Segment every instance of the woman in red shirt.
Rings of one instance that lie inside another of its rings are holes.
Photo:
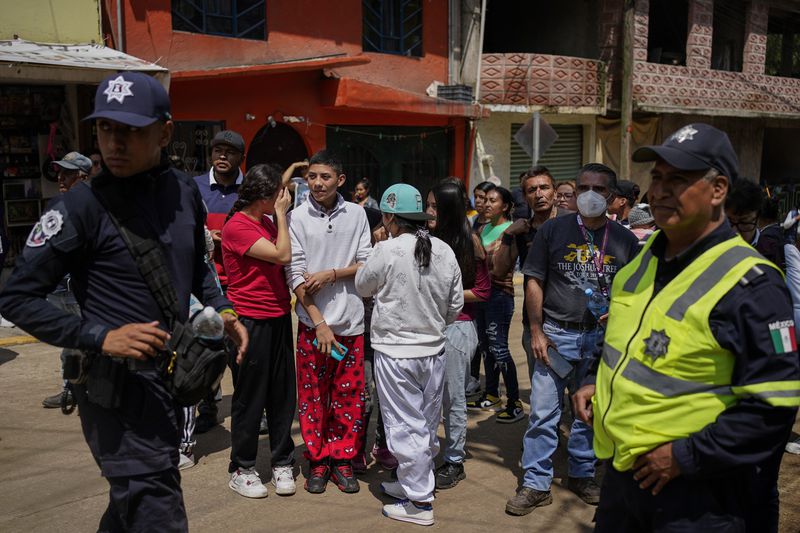
[[[290,261],[291,249],[286,214],[291,201],[290,194],[281,184],[281,173],[269,165],[256,165],[249,170],[238,192],[239,196],[223,229],[222,236],[222,255],[228,282],[227,296],[250,336],[250,344],[243,358],[237,360],[239,369],[231,406],[231,437],[232,445],[229,468],[230,475],[229,488],[244,496],[254,498],[267,497],[267,491],[255,469],[261,413],[266,409],[269,428],[272,468],[272,481],[279,495],[295,494],[295,483],[293,475],[294,451],[291,429],[296,405],[295,374],[289,292],[282,267]]]

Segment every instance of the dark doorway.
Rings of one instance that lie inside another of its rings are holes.
[[[686,50],[688,30],[688,2],[684,0],[650,0],[649,7],[648,42],[648,62],[681,65],[686,65]]]
[[[798,141],[800,141],[800,128],[765,128],[762,153],[761,180],[770,184],[791,184],[795,186],[800,185],[800,153],[797,149]]]
[[[444,128],[424,127],[344,126],[331,126],[327,133],[326,146],[341,157],[347,180],[341,193],[349,201],[356,181],[363,177],[369,178],[372,184],[371,196],[378,200],[386,188],[395,183],[410,183],[424,195],[438,179],[448,175],[450,146],[450,132]]]
[[[305,142],[299,133],[289,125],[277,122],[274,126],[267,124],[259,130],[248,148],[246,162],[246,169],[258,164],[273,164],[278,166],[282,171],[289,167],[292,163],[305,160],[309,157]]]

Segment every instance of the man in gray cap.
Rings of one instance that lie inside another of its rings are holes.
[[[78,152],[74,151],[65,155],[63,159],[51,163],[57,172],[57,181],[60,193],[65,193],[76,184],[87,180],[92,168],[92,161]],[[68,312],[80,316],[80,310],[71,287],[70,276],[68,273],[55,290],[48,297],[48,301]],[[57,408],[62,406],[62,400],[65,404],[73,402],[71,390],[66,386],[66,379],[62,391],[46,398],[41,403],[46,408]],[[61,353],[62,367],[70,350],[65,348]]]
[[[90,159],[76,151],[74,151],[65,155],[63,159],[52,163],[57,172],[57,181],[60,193],[65,193],[78,182],[87,180],[92,169],[92,162]]]
[[[780,271],[735,233],[725,216],[724,203],[738,172],[738,160],[727,134],[707,124],[693,123],[675,132],[661,145],[640,148],[632,155],[635,162],[654,162],[648,196],[658,230],[648,241],[639,255],[618,273],[613,285],[603,350],[593,382],[590,378],[572,399],[577,416],[594,427],[594,449],[598,458],[609,460],[596,515],[596,532],[671,531],[778,531],[777,477],[783,450],[790,434],[800,400],[800,371],[791,300]]]

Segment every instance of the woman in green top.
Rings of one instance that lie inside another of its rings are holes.
[[[524,414],[519,396],[519,391],[516,367],[508,346],[508,333],[514,310],[514,298],[513,271],[501,278],[491,275],[492,286],[490,298],[477,314],[476,319],[481,344],[487,348],[484,357],[486,380],[485,392],[480,399],[468,403],[468,408],[498,411],[496,421],[502,423],[512,423],[522,419]],[[488,221],[481,231],[480,236],[485,249],[490,273],[493,269],[493,256],[498,251],[503,233],[507,227],[511,225],[511,214],[513,207],[513,199],[509,189],[497,187],[486,193],[484,208],[485,217]],[[505,407],[501,407],[501,401],[499,395],[499,377],[502,373],[508,398]]]

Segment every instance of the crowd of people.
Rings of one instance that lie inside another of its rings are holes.
[[[285,169],[262,164],[240,171],[246,144],[237,132],[222,131],[210,142],[212,168],[193,179],[174,169],[162,152],[172,132],[168,95],[145,74],[125,73],[107,78],[98,89],[94,114],[103,161],[99,175],[87,183],[91,160],[75,153],[58,162],[65,186],[33,231],[0,300],[2,314],[47,343],[129,360],[121,369],[124,389],[116,404],[99,405],[92,381],[72,384],[44,406],[62,405],[74,394],[87,442],[112,490],[100,530],[185,531],[187,525],[178,471],[195,465],[195,436],[219,424],[219,387],[197,405],[176,409],[153,362],[167,345],[169,327],[95,191],[119,189],[140,213],[130,223],[163,243],[183,321],[208,304],[224,319],[232,383],[229,488],[247,498],[265,498],[269,491],[256,467],[260,433],[268,433],[272,486],[283,497],[296,493],[296,446],[290,430],[297,415],[307,467],[303,489],[313,494],[324,493],[330,480],[344,493],[355,493],[372,457],[393,475],[380,486],[396,503],[382,506],[385,517],[421,525],[433,525],[435,491],[452,489],[465,479],[468,409],[492,411],[496,422],[510,425],[526,418],[509,332],[515,309],[515,271],[523,275],[522,343],[532,390],[520,461],[524,474],[504,510],[519,517],[549,503],[566,392],[572,397],[566,486],[588,505],[597,505],[597,531],[651,531],[682,525],[688,531],[764,531],[777,529],[777,473],[800,400],[800,373],[794,326],[800,315],[800,215],[792,211],[782,223],[777,201],[738,174],[736,155],[725,133],[705,124],[690,124],[659,145],[638,149],[633,159],[655,163],[647,192],[599,162],[584,165],[572,181],[558,182],[544,165],[527,170],[512,190],[486,180],[473,188],[474,212],[462,179],[445,177],[423,192],[403,182],[388,187],[376,202],[368,178],[357,181],[352,203],[343,197],[347,179],[337,155],[324,150]],[[309,188],[308,200],[294,206],[290,184],[299,175]],[[373,448],[366,441],[371,412],[379,408]],[[67,275],[74,299],[55,307]],[[602,459],[606,464],[602,488],[595,474]],[[445,436],[441,455],[437,429],[443,421]],[[291,331],[293,296],[298,332]]]

